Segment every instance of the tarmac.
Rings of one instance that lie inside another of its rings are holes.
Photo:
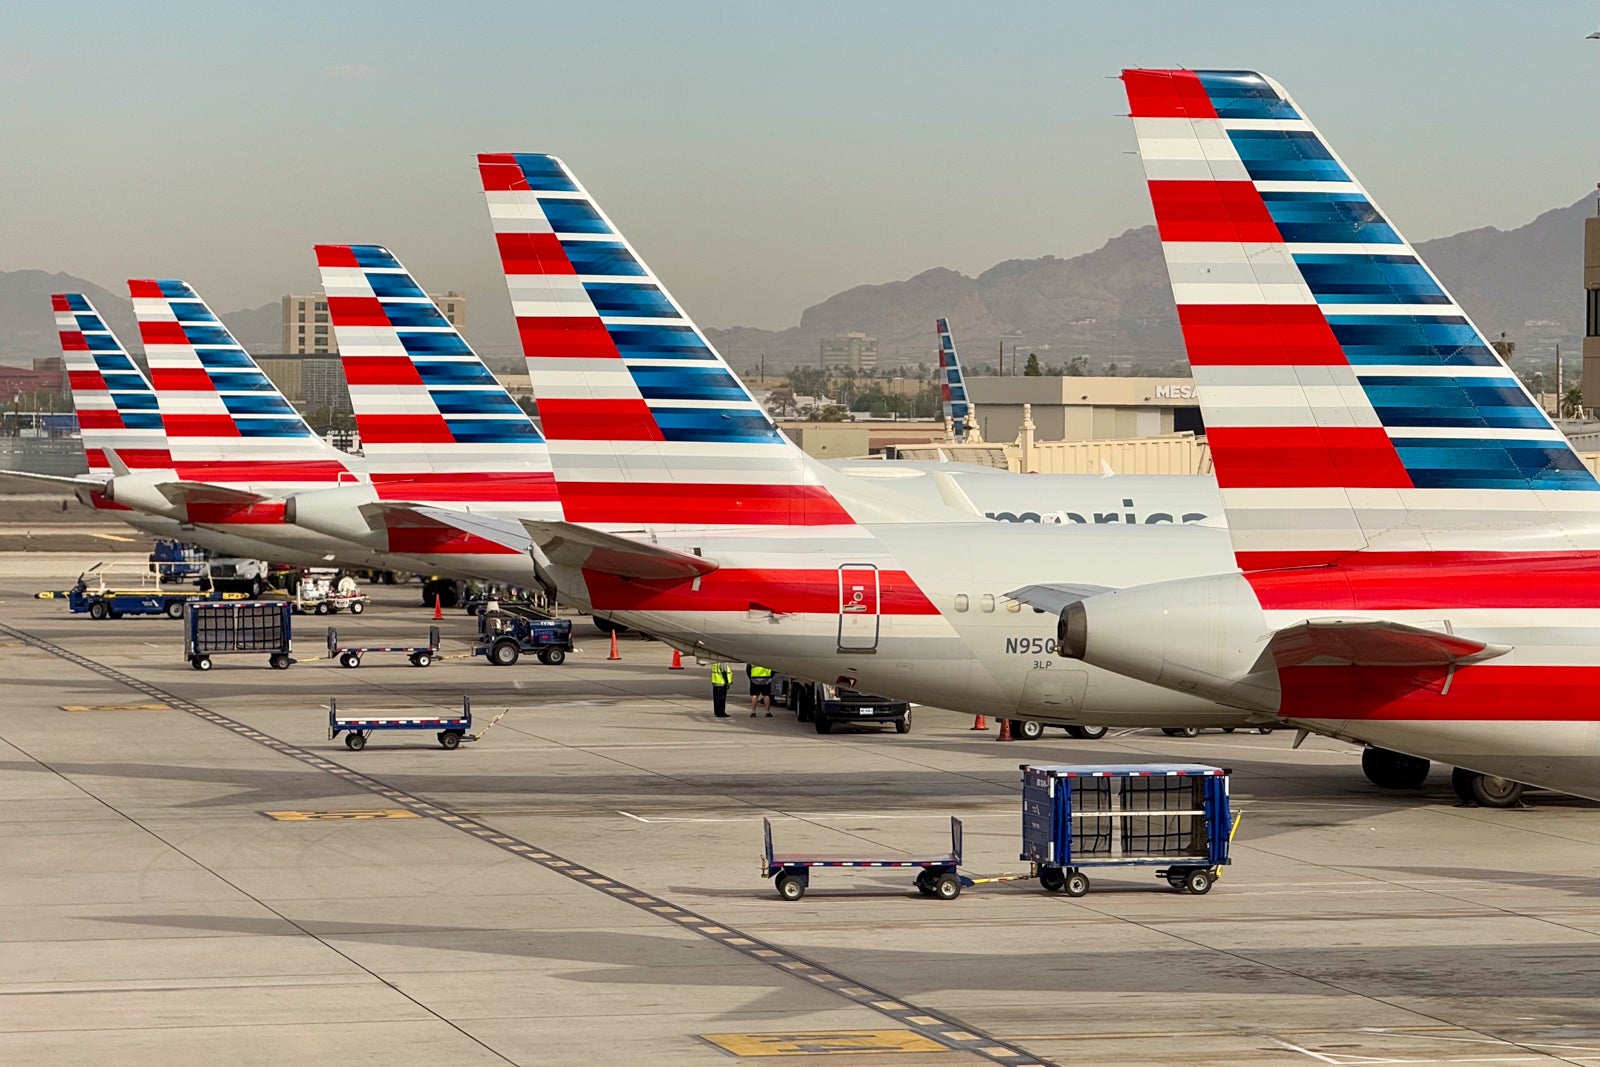
[[[1511,812],[1457,807],[1442,768],[1416,793],[1382,793],[1364,781],[1355,749],[1325,740],[1208,732],[1193,740],[1119,729],[1103,740],[1000,744],[964,715],[918,708],[910,735],[868,730],[820,736],[792,715],[713,721],[704,668],[669,672],[670,650],[630,635],[609,663],[606,639],[578,621],[580,650],[559,667],[450,658],[421,671],[398,656],[371,657],[356,671],[317,658],[330,620],[346,640],[420,644],[432,621],[411,587],[378,588],[365,616],[297,617],[299,664],[272,672],[260,656],[220,658],[211,673],[193,672],[181,658],[181,624],[161,617],[92,621],[30,594],[68,582],[83,562],[70,555],[0,558],[0,1064],[13,1065],[703,1064],[784,1056],[840,1064],[1600,1064],[1600,806],[1543,793]],[[804,900],[784,903],[760,876],[761,817],[771,817],[782,850],[893,854],[947,848],[950,815],[964,819],[967,874],[1019,872],[1019,762],[1203,761],[1231,767],[1240,824],[1232,865],[1206,897],[1175,893],[1148,873],[1104,873],[1081,900],[1046,893],[1032,880],[972,887],[952,902],[923,899],[896,870],[818,871]],[[469,693],[482,739],[445,752],[428,732],[379,733],[358,753],[327,739],[326,702],[336,696],[341,712],[457,709]],[[460,611],[445,613],[446,656],[466,653],[472,624]]]

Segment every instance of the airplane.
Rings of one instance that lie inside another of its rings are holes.
[[[77,414],[88,472],[80,476],[37,475],[30,472],[5,472],[70,486],[86,506],[112,513],[130,526],[159,538],[171,538],[198,544],[221,556],[248,558],[275,558],[276,547],[242,533],[225,533],[198,528],[168,514],[146,514],[109,498],[105,489],[118,473],[113,467],[113,455],[122,472],[132,476],[158,475],[165,480],[177,477],[158,403],[150,382],[85,294],[64,292],[51,297],[70,392]]]
[[[960,368],[959,358],[947,320],[941,316],[936,321],[943,415],[957,443],[966,441],[971,427],[975,425],[975,411],[969,404],[963,375]]]
[[[1270,720],[1093,669],[1063,670],[1054,653],[1054,618],[1002,595],[1025,579],[1128,584],[1205,572],[1228,558],[1226,534],[1197,525],[1176,527],[1183,540],[1156,536],[1165,525],[1020,525],[984,521],[953,479],[930,475],[938,500],[848,478],[814,461],[788,441],[566,167],[552,155],[480,155],[480,173],[561,501],[562,520],[524,519],[543,572],[564,599],[657,637],[687,653],[770,665],[787,673],[958,710],[1074,724],[1243,725]]]
[[[1214,573],[1064,599],[1058,645],[1066,658],[1365,746],[1362,769],[1379,786],[1418,787],[1435,759],[1453,765],[1452,786],[1464,802],[1509,807],[1529,784],[1600,800],[1600,604],[1600,482],[1278,82],[1250,71],[1126,70],[1122,74],[1222,494],[1235,563]]]

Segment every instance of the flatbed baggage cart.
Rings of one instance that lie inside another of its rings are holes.
[[[292,662],[292,609],[288,601],[191,601],[186,604],[184,654],[193,669],[207,671],[211,669],[213,656],[229,654],[265,653],[272,669],[286,669]]]
[[[420,646],[344,646],[339,644],[337,630],[333,627],[328,628],[326,638],[328,658],[337,660],[342,667],[353,669],[360,666],[362,658],[368,654],[398,653],[405,654],[414,667],[426,668],[437,658],[441,644],[441,634],[439,626],[431,626],[429,633],[428,644]]]
[[[774,853],[771,820],[763,818],[765,848],[763,860],[763,877],[775,879],[777,892],[784,900],[795,901],[804,897],[812,868],[920,868],[914,883],[923,896],[952,900],[960,895],[963,883],[958,871],[962,858],[962,822],[957,818],[951,817],[951,847],[949,852],[933,856],[888,858],[874,857],[812,856]]]
[[[1231,862],[1229,852],[1234,823],[1229,804],[1229,769],[1195,764],[1130,765],[1022,765],[1022,853],[1045,889],[1081,898],[1091,887],[1085,868],[1151,866],[1172,888],[1196,894],[1207,893],[1218,878],[1218,868]]]
[[[435,730],[439,745],[446,750],[454,750],[465,740],[475,740],[467,735],[472,726],[470,696],[462,697],[462,713],[458,716],[419,715],[407,716],[388,714],[340,718],[336,698],[330,698],[329,711],[329,740],[335,740],[340,733],[346,733],[345,746],[355,752],[363,749],[372,733],[381,730]]]

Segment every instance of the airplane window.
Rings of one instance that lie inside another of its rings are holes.
[[[958,612],[966,612],[969,608],[969,599],[967,594],[957,594],[955,597],[955,610]]]
[[[1020,613],[1022,605],[1019,601],[1009,599],[1006,603],[1006,610],[1010,613]],[[1040,609],[1033,609],[1037,612]]]
[[[995,598],[993,594],[982,594],[980,600],[980,606],[982,611],[987,612],[993,612],[995,609]]]

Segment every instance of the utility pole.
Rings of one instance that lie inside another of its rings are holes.
[[[1560,344],[1558,342],[1555,347],[1555,359],[1556,393],[1557,400],[1556,415],[1557,419],[1563,418],[1564,412],[1564,399],[1563,368]]]

